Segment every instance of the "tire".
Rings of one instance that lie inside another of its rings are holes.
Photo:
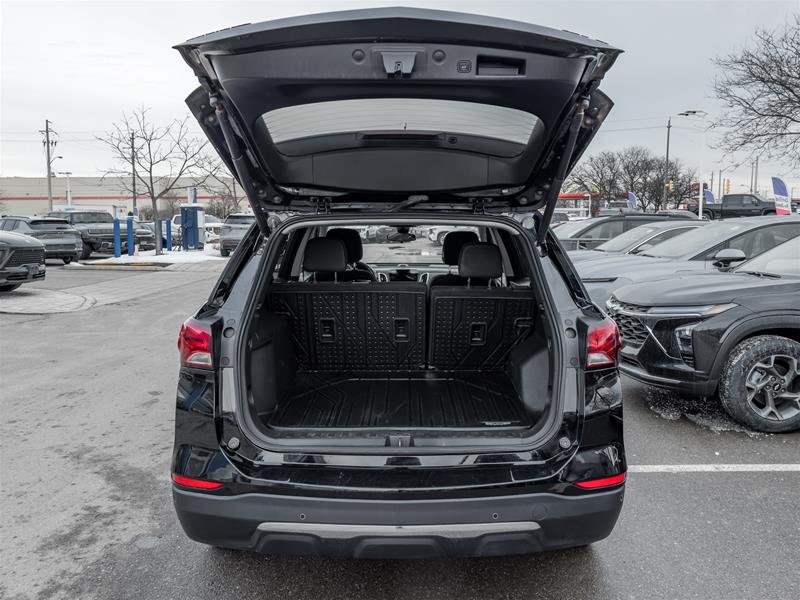
[[[86,260],[90,258],[92,253],[92,248],[90,244],[83,244],[80,256],[80,260]]]
[[[68,256],[66,257],[62,257],[62,262],[66,265],[71,263],[73,259],[73,257],[72,256]]]
[[[703,214],[703,219],[706,220],[712,221],[716,218],[715,214],[711,211],[704,211]]]
[[[0,284],[0,292],[10,292],[16,289],[21,286],[21,283],[17,283],[15,284]]]
[[[220,250],[221,257],[228,257],[230,253],[230,251],[226,249],[222,248]]]
[[[758,431],[773,433],[787,432],[800,429],[800,359],[800,343],[791,339],[774,335],[762,335],[747,339],[737,345],[730,354],[723,368],[719,388],[719,398],[724,409],[737,421]]]

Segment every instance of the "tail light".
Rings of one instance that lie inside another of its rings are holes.
[[[592,369],[617,366],[618,353],[622,345],[621,338],[618,327],[614,321],[610,319],[606,319],[601,324],[589,328],[587,335],[586,369]]]
[[[189,319],[182,324],[178,340],[178,346],[181,364],[184,366],[209,369],[213,367],[212,344],[212,334],[210,325],[195,319]]]
[[[575,482],[575,485],[580,488],[585,489],[593,490],[621,485],[626,479],[626,473],[623,472],[619,474],[602,478],[592,479]]]
[[[208,490],[215,490],[223,487],[224,483],[200,479],[192,478],[172,473],[171,477],[173,482],[180,486],[193,489]]]

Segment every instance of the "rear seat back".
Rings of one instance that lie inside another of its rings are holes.
[[[535,305],[531,290],[485,286],[502,275],[502,260],[498,247],[484,242],[465,245],[461,251],[459,261],[459,273],[470,280],[482,281],[483,286],[451,286],[433,287],[430,291],[430,318],[433,325],[429,342],[429,362],[431,366],[445,370],[496,370],[503,367],[511,350],[526,336],[533,324]]]
[[[426,286],[421,283],[379,283],[358,281],[330,282],[334,274],[344,271],[346,256],[344,242],[335,239],[315,238],[308,241],[303,263],[303,269],[314,273],[314,282],[275,283],[271,285],[268,302],[272,312],[287,317],[291,329],[298,367],[308,370],[407,370],[415,370],[425,363],[425,344]]]

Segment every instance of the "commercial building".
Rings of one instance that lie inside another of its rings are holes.
[[[59,176],[51,178],[52,185],[53,205],[56,209],[70,204],[77,209],[100,209],[124,215],[133,209],[133,197],[121,180],[115,177],[69,177]],[[45,177],[0,177],[0,214],[30,215],[45,214],[49,209],[47,189],[47,181]],[[159,211],[174,212],[179,204],[187,201],[189,188],[195,186],[196,182],[190,178],[185,178],[174,188],[169,196],[159,200]],[[204,204],[222,200],[226,192],[221,184],[217,189],[205,184],[203,189],[197,189],[197,201]],[[137,206],[141,209],[151,207],[151,201],[149,196],[137,193]],[[240,190],[239,197],[243,196]]]

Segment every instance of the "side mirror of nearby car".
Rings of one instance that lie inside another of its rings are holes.
[[[639,254],[639,253],[647,251],[654,247],[654,245],[652,244],[644,244],[640,246],[631,251],[631,254]]]
[[[727,248],[719,251],[714,257],[714,266],[721,268],[726,268],[730,267],[732,263],[746,260],[747,258],[744,252],[741,249]]]

